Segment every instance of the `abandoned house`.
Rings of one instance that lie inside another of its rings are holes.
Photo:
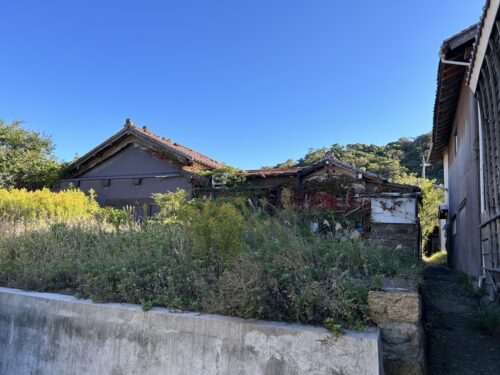
[[[335,221],[359,230],[363,238],[375,241],[380,245],[399,249],[415,256],[419,255],[420,243],[420,229],[418,219],[418,204],[421,193],[418,187],[393,183],[375,174],[364,171],[342,162],[330,154],[323,159],[311,166],[300,168],[277,168],[245,171],[245,180],[238,185],[230,189],[215,186],[197,187],[192,193],[199,198],[211,198],[225,196],[243,196],[258,199],[263,199],[275,206],[279,206],[281,193],[285,188],[292,192],[292,199],[295,206],[301,209],[316,208],[321,222],[321,211],[326,212],[325,217],[335,217]]]
[[[418,220],[418,199],[421,191],[416,187],[391,183],[376,174],[360,170],[337,159],[332,155],[328,155],[322,160],[311,166],[303,168],[282,168],[240,171],[235,172],[242,177],[234,187],[228,183],[225,165],[169,140],[153,134],[146,128],[139,128],[128,119],[123,129],[74,162],[69,169],[69,178],[62,182],[61,189],[76,187],[84,191],[94,190],[100,205],[118,208],[131,207],[137,217],[156,214],[157,209],[151,195],[185,189],[191,197],[210,199],[227,196],[242,196],[256,201],[263,198],[272,205],[279,206],[281,194],[285,188],[291,192],[294,205],[298,208],[317,208],[334,214],[343,222],[357,228],[361,236],[374,240],[383,245],[403,250],[414,255],[419,254],[420,242],[420,232]]]
[[[85,191],[92,189],[96,192],[98,201],[101,206],[109,206],[119,208],[129,206],[134,208],[134,212],[139,216],[155,214],[152,193],[175,191],[182,188],[192,195],[193,188],[205,180],[198,173],[223,168],[224,165],[208,157],[167,139],[154,135],[146,128],[138,128],[128,119],[123,129],[78,159],[70,166],[69,171],[70,178],[62,181],[61,188],[66,189],[73,186]],[[144,206],[150,212],[142,212]]]
[[[455,268],[468,274],[478,281],[480,286],[485,281],[491,292],[497,292],[500,279],[500,162],[498,156],[500,145],[500,19],[498,13],[500,0],[490,0],[485,7],[481,22],[444,41],[440,51],[441,60],[438,69],[437,93],[435,102],[432,147],[428,157],[431,163],[443,159],[446,194],[446,202],[441,208],[440,217],[447,220],[446,231],[450,265]]]

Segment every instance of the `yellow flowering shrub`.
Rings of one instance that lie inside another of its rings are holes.
[[[93,191],[88,195],[76,189],[59,192],[52,192],[48,189],[29,191],[25,189],[0,189],[0,216],[6,216],[16,220],[25,220],[30,221],[34,220],[47,219],[55,221],[64,221],[76,219],[90,219],[99,208]]]

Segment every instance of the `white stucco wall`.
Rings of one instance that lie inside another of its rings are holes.
[[[400,197],[390,198],[382,198],[379,197],[371,199],[371,208],[372,222],[377,223],[406,224],[417,224],[417,207],[415,198]]]

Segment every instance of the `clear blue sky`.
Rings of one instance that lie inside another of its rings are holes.
[[[53,136],[59,158],[70,160],[76,153],[81,155],[119,130],[127,117],[141,126],[146,124],[154,132],[236,167],[255,168],[302,156],[311,147],[317,148],[335,143],[367,143],[384,144],[403,136],[416,136],[431,129],[439,49],[442,40],[479,21],[485,0],[353,1],[258,0],[96,1],[2,1],[0,29],[0,118],[8,122],[23,119],[27,127]]]

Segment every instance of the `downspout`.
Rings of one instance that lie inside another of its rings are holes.
[[[483,152],[482,124],[481,109],[476,97],[475,96],[477,108],[478,135],[479,139],[479,163],[480,201],[480,220],[482,220],[483,214],[485,210],[484,182]],[[481,263],[482,275],[478,279],[478,288],[481,289],[483,283],[486,279],[485,261],[485,257],[483,249],[483,242],[481,233],[483,228],[480,225],[479,230],[481,258]]]

